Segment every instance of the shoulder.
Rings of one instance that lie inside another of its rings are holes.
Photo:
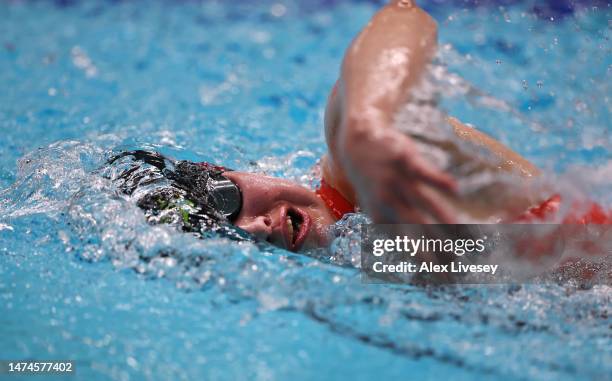
[[[320,159],[320,171],[322,179],[330,186],[336,190],[349,202],[354,205],[358,205],[356,195],[352,185],[342,170],[340,166],[336,165],[331,157],[326,154]]]

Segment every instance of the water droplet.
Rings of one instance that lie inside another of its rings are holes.
[[[258,30],[259,31],[254,31],[251,35],[251,40],[259,44],[264,44],[269,42],[271,38],[270,34],[266,31]]]
[[[575,104],[575,108],[577,112],[582,112],[586,110],[587,108],[587,106],[585,102],[581,101],[576,101]]]
[[[7,224],[0,223],[0,231],[5,230],[15,231],[13,230],[15,229],[11,226]]]
[[[127,363],[130,367],[135,368],[138,366],[138,363],[135,358],[130,356],[126,360]]]
[[[287,9],[285,5],[280,3],[275,3],[277,4],[273,4],[270,9],[270,13],[275,17],[281,17],[285,15],[287,11]]]

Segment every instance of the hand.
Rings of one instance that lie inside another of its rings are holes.
[[[363,125],[368,122],[360,121],[361,127],[355,124],[344,126],[339,144],[343,169],[355,188],[360,204],[364,210],[368,212],[376,223],[442,223],[451,224],[456,223],[455,212],[447,199],[442,194],[455,194],[456,184],[452,177],[435,168],[418,154],[414,143],[409,137],[394,129],[379,126]]]

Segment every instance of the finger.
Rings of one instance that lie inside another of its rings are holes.
[[[452,224],[456,223],[455,213],[452,207],[439,195],[433,190],[421,184],[415,184],[406,178],[402,183],[396,184],[392,187],[379,189],[376,196],[371,199],[370,214],[376,223],[413,223],[420,224],[435,223]]]
[[[425,211],[417,205],[418,203],[414,198],[408,197],[401,192],[395,192],[392,202],[394,213],[394,223],[424,224],[428,224],[432,222]]]
[[[416,211],[416,208],[406,206],[408,203],[399,195],[395,188],[379,188],[374,194],[369,204],[368,211],[375,223],[384,224],[413,223],[418,224],[427,222],[420,212]]]
[[[436,188],[445,192],[454,194],[457,190],[456,180],[451,176],[436,168],[426,161],[420,158],[413,156],[413,154],[408,154],[403,157],[405,157],[404,161],[407,166],[405,168],[408,176],[417,177],[424,182]]]
[[[393,198],[398,200],[401,205],[411,205],[415,208],[420,209],[431,215],[434,223],[452,224],[456,223],[455,212],[449,203],[434,189],[422,183],[415,183],[413,178],[408,176],[399,178],[399,184],[394,185],[392,191],[394,194]]]
[[[410,192],[403,192],[404,196],[413,197],[412,204],[417,203],[420,208],[428,212],[434,219],[437,223],[450,224],[456,224],[456,212],[446,200],[434,190],[420,184],[412,185]]]

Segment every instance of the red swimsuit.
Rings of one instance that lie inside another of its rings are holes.
[[[342,194],[328,184],[322,178],[320,186],[315,192],[325,203],[337,220],[341,219],[345,214],[351,213],[355,213],[355,206],[343,197]]]

